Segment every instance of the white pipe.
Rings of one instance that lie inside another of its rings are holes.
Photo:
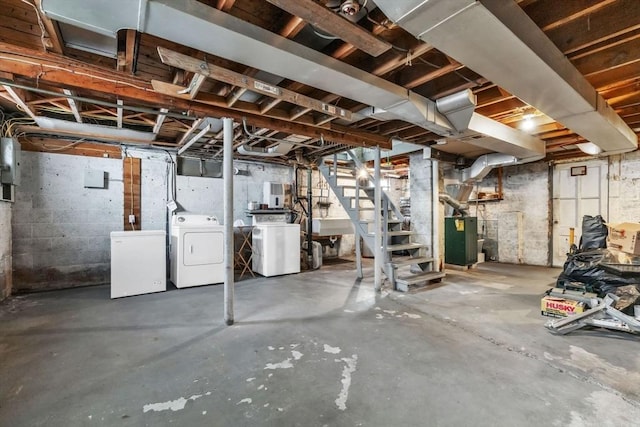
[[[224,262],[225,266],[224,283],[224,320],[227,325],[232,325],[234,322],[234,314],[233,310],[234,302],[234,241],[233,218],[233,130],[233,120],[230,118],[223,118],[223,166],[224,188]]]
[[[382,280],[382,256],[381,221],[381,217],[380,213],[381,209],[380,162],[380,149],[378,145],[375,150],[376,154],[374,162],[374,181],[375,185],[374,190],[374,207],[375,229],[374,243],[375,247],[374,257],[374,287],[377,292],[381,292]]]
[[[431,159],[432,185],[432,256],[433,260],[432,265],[432,270],[436,272],[440,271],[440,221],[439,182],[439,164],[437,160]]]

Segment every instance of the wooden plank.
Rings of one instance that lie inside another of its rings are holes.
[[[141,159],[137,158],[127,157],[123,161],[123,186],[124,190],[123,194],[124,206],[123,230],[138,230],[142,229],[140,200],[141,196]],[[135,215],[135,222],[133,225],[129,223],[129,215]]]
[[[75,96],[73,92],[67,89],[63,89],[63,93],[66,95],[70,96],[67,100],[68,103],[75,118],[78,123],[82,123],[83,121],[80,112],[80,107],[81,109],[80,103],[74,100],[71,96]]]
[[[397,55],[393,58],[375,66],[370,72],[377,76],[381,76],[405,65],[413,59],[411,58],[417,58],[434,49],[434,47],[427,43],[420,43],[406,54],[404,55]]]
[[[374,36],[363,28],[355,24],[336,13],[312,0],[266,0],[269,2],[293,15],[301,18],[320,30],[336,36],[370,55],[376,57],[392,48],[391,44]]]
[[[529,16],[544,32],[561,26],[592,13],[618,0],[539,0],[523,8]]]
[[[135,65],[136,61],[136,40],[137,34],[136,30],[127,29],[126,32],[125,58],[124,67],[124,72],[135,73],[136,69]]]
[[[4,85],[2,86],[16,104],[20,107],[21,110],[35,120],[36,116],[35,114],[24,101],[17,93],[15,89],[10,86]]]
[[[228,117],[238,121],[245,119],[249,125],[267,128],[286,133],[306,136],[319,139],[321,135],[327,140],[340,144],[353,146],[391,148],[390,139],[368,132],[353,133],[353,129],[336,130],[327,125],[319,126],[298,123],[254,113],[221,107],[197,101],[181,99],[174,94],[162,94],[154,91],[152,86],[144,80],[114,71],[115,61],[108,69],[87,64],[82,62],[0,42],[0,69],[13,74],[36,80],[43,84],[50,84],[91,91],[102,94],[157,105],[165,106],[178,111],[190,111],[192,115],[219,117]]]
[[[610,39],[640,27],[640,0],[620,0],[615,3],[586,16],[582,17],[562,26],[546,32],[548,36],[565,55],[598,43],[604,40]]]
[[[582,74],[586,76],[626,65],[633,62],[640,60],[640,34],[635,37],[621,44],[610,47],[593,54],[572,60],[573,64]]]
[[[103,144],[84,142],[77,143],[77,140],[68,140],[44,138],[31,136],[28,138],[20,138],[21,149],[25,151],[43,152],[91,157],[121,159],[121,147],[110,144]]]
[[[47,32],[48,39],[50,46],[48,50],[60,54],[64,54],[64,45],[61,33],[58,24],[49,19],[46,15],[40,12],[42,8],[41,4],[42,0],[34,0],[37,7],[38,13]]]
[[[350,111],[327,104],[321,101],[278,86],[273,85],[233,71],[207,63],[180,53],[160,47],[158,47],[158,52],[163,63],[195,73],[200,73],[205,76],[239,87],[269,96],[326,114],[350,120],[352,114]]]

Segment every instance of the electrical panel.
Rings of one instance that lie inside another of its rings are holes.
[[[15,138],[0,138],[0,180],[1,184],[20,185],[20,167],[21,147]]]
[[[13,202],[15,199],[15,186],[20,184],[20,173],[21,147],[15,138],[0,138],[0,200]]]

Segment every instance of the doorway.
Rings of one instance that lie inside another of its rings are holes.
[[[602,215],[606,220],[608,216],[608,164],[606,160],[598,160],[590,162],[555,165],[553,172],[553,204],[552,208],[553,224],[552,265],[561,267],[566,260],[566,255],[570,247],[569,238],[570,228],[575,228],[575,244],[579,245],[581,230],[582,216],[587,215],[595,216]]]

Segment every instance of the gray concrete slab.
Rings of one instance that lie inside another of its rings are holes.
[[[373,293],[371,278],[357,283],[352,263],[292,276],[250,279],[236,284],[236,325],[222,326],[222,286],[207,286],[109,301],[108,286],[94,287],[21,296],[0,304],[0,426],[83,426],[87,425],[152,426],[178,425],[251,426],[355,426],[426,425],[432,426],[635,425],[640,417],[638,340],[623,334],[581,333],[560,337],[549,334],[538,311],[540,295],[559,270],[486,264],[475,271],[450,273],[444,283],[413,294]]]

